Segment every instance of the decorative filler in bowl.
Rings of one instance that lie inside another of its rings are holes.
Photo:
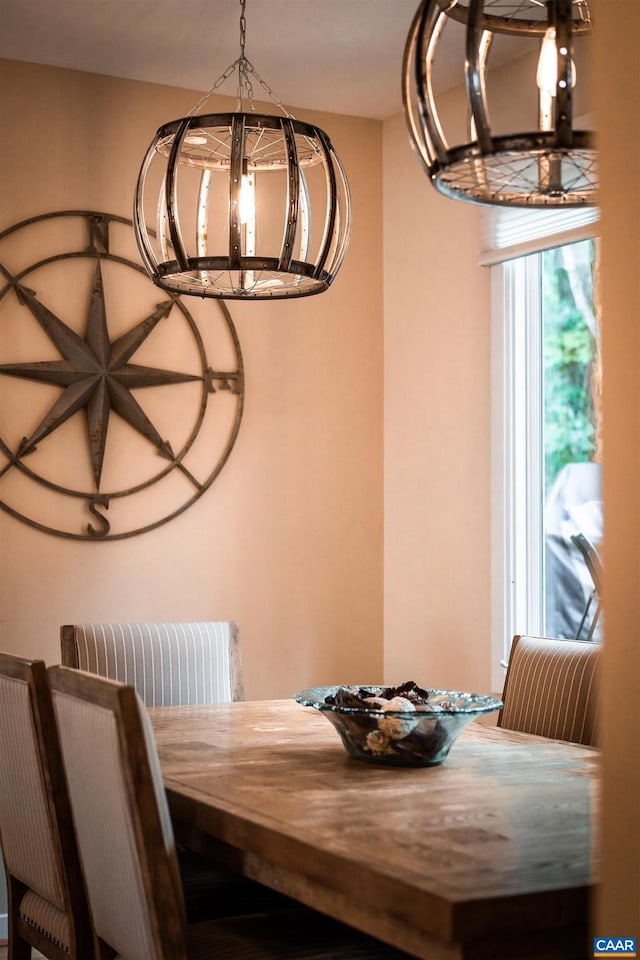
[[[443,763],[459,733],[478,715],[495,711],[502,707],[502,701],[489,696],[446,690],[421,688],[411,680],[397,687],[365,686],[334,686],[311,688],[295,694],[293,700],[322,712],[337,730],[348,753],[356,759],[385,764],[409,766],[428,766]]]

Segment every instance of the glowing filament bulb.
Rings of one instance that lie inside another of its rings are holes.
[[[558,83],[557,57],[558,53],[556,42],[556,31],[555,27],[549,27],[546,32],[542,43],[538,62],[536,78],[537,85],[540,91],[548,96],[555,97]],[[572,59],[571,66],[572,86],[576,85],[576,72],[575,65]],[[559,51],[563,57],[569,53],[566,47],[561,47]],[[561,80],[561,86],[565,82]]]
[[[244,225],[250,223],[255,220],[256,214],[255,191],[255,173],[243,172],[241,180],[239,203],[239,215],[240,223]]]

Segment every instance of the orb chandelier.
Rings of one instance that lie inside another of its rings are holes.
[[[134,208],[135,234],[145,269],[158,286],[176,293],[230,299],[271,299],[312,295],[326,290],[337,276],[348,246],[351,226],[351,203],[347,177],[327,134],[317,127],[294,119],[245,55],[246,29],[245,0],[240,0],[240,54],[185,117],[161,125],[143,160],[137,184]],[[211,94],[236,71],[237,75],[236,111],[232,113],[197,114]],[[256,81],[283,115],[255,113],[252,81]],[[252,112],[242,112],[245,94]]]
[[[406,44],[403,71],[403,99],[411,139],[435,188],[450,198],[485,204],[558,207],[594,205],[597,201],[597,177],[594,135],[588,130],[574,129],[574,91],[578,74],[585,84],[585,67],[575,63],[585,52],[585,40],[592,27],[590,7],[594,0],[423,0],[415,15]],[[450,58],[456,42],[468,101],[467,142],[458,142],[464,132],[458,127],[452,135],[439,113],[434,90],[439,51],[446,50]],[[524,90],[500,85],[500,72],[488,69],[531,52],[530,88]],[[523,132],[511,133],[514,116]]]

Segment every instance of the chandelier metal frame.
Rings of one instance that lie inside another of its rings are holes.
[[[479,203],[521,206],[586,206],[597,204],[597,169],[594,133],[589,130],[575,130],[573,124],[573,90],[575,85],[574,38],[592,32],[589,0],[422,0],[412,23],[405,48],[403,68],[403,101],[411,140],[434,187],[449,198]],[[543,108],[543,93],[539,93],[538,129],[497,135],[493,132],[489,109],[488,82],[489,54],[496,36],[513,39],[536,38],[542,44],[550,33],[555,44],[555,73],[551,91]],[[449,146],[434,94],[434,65],[442,35],[454,21],[466,28],[464,75],[468,105],[468,142]]]
[[[340,269],[348,247],[351,228],[351,198],[346,174],[326,132],[292,116],[246,56],[246,0],[240,0],[240,56],[227,68],[185,117],[165,123],[158,129],[142,163],[136,188],[133,219],[137,243],[146,271],[158,286],[176,293],[227,299],[273,299],[314,295],[329,288]],[[197,114],[209,97],[237,70],[236,112]],[[255,113],[253,82],[254,78],[283,115]],[[267,218],[272,221],[266,241],[262,242],[260,226]],[[153,211],[154,229],[148,227],[146,212]],[[245,95],[252,112],[242,109]]]

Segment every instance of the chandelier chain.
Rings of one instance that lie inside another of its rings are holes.
[[[197,112],[209,98],[234,72],[238,66],[240,59],[236,59],[233,63],[229,65],[221,75],[217,79],[211,87],[194,105],[188,112],[187,116],[191,116],[197,113]]]
[[[240,59],[242,60],[246,59],[245,55],[246,35],[246,17],[245,13],[246,5],[246,0],[240,0],[241,11],[240,20]]]
[[[236,100],[236,112],[242,112],[243,90],[245,91],[252,110],[255,110],[253,99],[253,89],[249,74],[248,68],[250,65],[245,53],[246,41],[246,17],[245,13],[246,5],[246,0],[240,0],[241,13],[240,14],[240,56],[238,60],[238,80]]]
[[[247,60],[246,62],[247,70],[253,75],[260,85],[263,88],[274,105],[281,110],[284,115],[292,119],[294,115],[290,113],[284,105],[281,99],[272,89],[266,81],[259,75],[251,62]]]
[[[287,118],[294,119],[293,115],[286,108],[281,99],[257,72],[254,66],[246,56],[245,50],[246,44],[246,0],[239,0],[241,9],[239,22],[240,26],[240,56],[219,76],[211,87],[194,105],[189,111],[187,116],[194,116],[214,92],[237,70],[238,76],[236,95],[236,111],[241,112],[245,93],[252,111],[255,111],[254,92],[251,77],[255,79],[264,90],[271,101]]]

